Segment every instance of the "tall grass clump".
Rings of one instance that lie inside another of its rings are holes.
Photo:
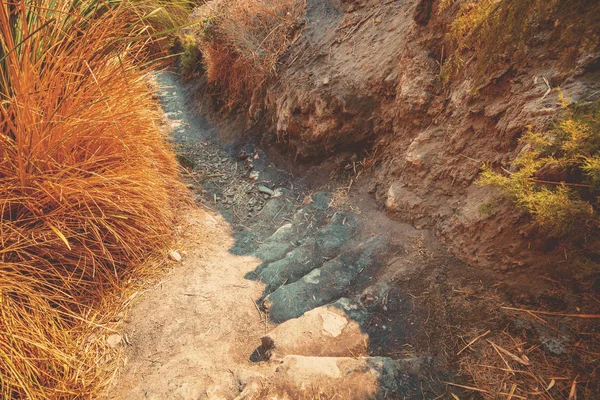
[[[169,241],[176,212],[177,194],[181,193],[177,165],[159,127],[160,116],[149,87],[137,64],[142,61],[144,46],[153,40],[137,9],[121,0],[0,0],[0,397],[37,399],[95,398],[109,376],[102,365],[106,352],[102,327],[111,317],[110,297],[135,275],[136,268]]]
[[[228,108],[249,102],[255,92],[263,88],[266,81],[276,75],[279,58],[290,46],[296,38],[304,16],[307,0],[214,0],[206,3],[198,16],[200,23],[195,29],[199,47],[202,53],[202,60],[208,81],[218,87],[227,98]]]
[[[177,38],[177,32],[183,27],[189,25],[188,20],[190,13],[194,6],[198,4],[200,0],[127,0],[129,3],[130,10],[134,11],[139,19],[137,24],[139,28],[138,37],[145,40],[144,47],[147,53],[153,57],[155,64],[159,59],[167,63],[175,59],[171,54]]]
[[[495,73],[498,68],[525,64],[533,58],[542,57],[555,61],[559,67],[569,69],[574,68],[573,61],[585,55],[596,54],[600,51],[600,3],[596,0],[442,0],[438,6],[438,12],[458,9],[449,27],[445,39],[445,51],[447,56],[440,73],[443,82],[447,83],[466,67],[470,61],[474,64],[474,80],[481,80],[490,75]]]
[[[530,129],[521,139],[525,144],[525,148],[515,161],[511,171],[496,172],[489,166],[484,167],[479,184],[496,186],[533,217],[533,222],[547,234],[570,242],[581,243],[598,253],[598,235],[600,231],[600,101],[586,104],[571,104],[561,96],[562,114],[551,130],[542,133],[534,132]]]

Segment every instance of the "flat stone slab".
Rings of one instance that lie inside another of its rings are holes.
[[[410,399],[421,398],[417,373],[423,363],[423,359],[418,358],[399,360],[383,357],[310,357],[291,355],[283,358],[277,367],[273,379],[276,387],[289,393],[334,396],[341,399],[356,399],[354,400],[405,398]]]
[[[336,212],[333,216],[329,224],[317,231],[315,235],[317,250],[322,257],[330,257],[335,256],[341,247],[354,237],[357,227],[357,220],[352,214],[341,212]]]
[[[259,274],[259,280],[266,284],[265,293],[270,293],[285,283],[299,275],[296,280],[300,277],[303,270],[311,270],[318,266],[320,261],[316,255],[316,241],[310,237],[305,243],[300,246],[295,248],[285,255],[283,259],[268,264]]]
[[[262,306],[267,309],[272,320],[280,323],[298,317],[307,311],[326,304],[341,297],[347,288],[364,268],[373,261],[376,250],[382,246],[384,240],[380,238],[373,238],[366,242],[326,263],[321,267],[314,270],[296,282],[282,286],[266,297]]]
[[[267,334],[275,342],[274,358],[280,358],[286,355],[322,356],[336,357],[341,356],[354,357],[366,354],[369,341],[368,335],[361,330],[360,322],[353,319],[359,311],[359,304],[345,298],[337,302],[308,311],[298,318],[291,319],[281,324]]]
[[[350,241],[356,233],[356,221],[353,216],[342,213],[336,213],[328,225],[316,232],[314,239],[310,239],[300,246],[294,249],[290,252],[282,259],[269,264],[259,273],[259,279],[267,285],[264,293],[270,293],[282,285],[292,283],[301,278],[323,264],[324,259],[337,255],[343,245]]]
[[[299,239],[298,227],[290,223],[289,223],[282,226],[278,229],[255,251],[254,256],[260,259],[266,264],[282,259],[286,254],[294,248],[293,242]]]

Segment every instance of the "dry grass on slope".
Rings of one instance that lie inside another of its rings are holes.
[[[218,86],[228,98],[228,108],[249,102],[255,92],[261,89],[266,81],[276,74],[279,57],[289,48],[297,36],[305,13],[306,0],[214,0],[206,3],[198,16],[201,20],[195,34],[202,53],[202,59],[207,75],[208,81]]]
[[[458,76],[461,72],[478,82],[496,74],[504,68],[522,68],[536,59],[542,59],[561,70],[567,71],[592,65],[597,59],[600,49],[600,3],[595,0],[577,0],[573,1],[553,0],[442,0],[438,6],[438,11],[454,13],[453,21],[448,27],[444,45],[446,58],[440,72],[441,77],[445,84]],[[468,73],[467,68],[471,63],[475,70]]]
[[[176,196],[181,193],[176,161],[158,126],[159,116],[148,85],[133,61],[141,54],[143,40],[138,40],[140,18],[121,1],[3,0],[0,4],[0,398],[95,398],[108,377],[101,358],[107,354],[103,327],[115,313],[113,297],[135,274],[138,267],[169,240],[175,215]]]

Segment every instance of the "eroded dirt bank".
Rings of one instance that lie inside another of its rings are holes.
[[[432,230],[451,252],[466,263],[482,268],[534,275],[551,270],[554,280],[573,276],[573,268],[564,264],[564,249],[558,240],[541,235],[531,226],[530,219],[492,189],[474,184],[484,162],[506,170],[526,145],[518,140],[531,125],[534,130],[548,127],[559,112],[559,89],[572,101],[589,102],[599,99],[600,82],[598,36],[592,27],[581,26],[578,42],[563,42],[556,33],[572,25],[567,20],[573,13],[535,23],[535,35],[524,44],[525,54],[502,47],[501,31],[497,35],[497,50],[493,55],[479,54],[466,49],[460,54],[463,64],[454,76],[443,69],[452,49],[446,38],[462,2],[424,0],[396,1],[364,0],[307,1],[306,14],[289,49],[281,58],[276,77],[255,91],[238,110],[239,131],[260,136],[265,144],[273,144],[299,163],[312,163],[332,157],[345,164],[361,161],[375,167],[372,176],[377,202],[401,220]],[[593,1],[582,1],[571,7],[582,16],[597,9]],[[227,101],[220,88],[201,86],[218,105]],[[514,15],[507,19],[504,31],[513,32]],[[528,2],[513,1],[515,9]]]
[[[389,217],[377,206],[368,169],[358,162],[331,162],[303,170],[289,169],[251,142],[237,147],[223,142],[215,129],[198,113],[187,88],[173,73],[159,76],[161,100],[180,150],[181,163],[189,169],[188,185],[204,211],[186,210],[179,251],[183,258],[163,281],[139,299],[126,319],[125,337],[128,357],[109,397],[117,399],[263,399],[267,398],[310,399],[387,399],[492,397],[511,393],[521,397],[566,398],[573,389],[583,398],[592,398],[597,389],[596,362],[597,320],[531,313],[538,309],[591,314],[593,299],[575,294],[561,282],[542,280],[534,287],[531,282],[515,281],[505,274],[470,267],[447,252],[428,229],[419,229]]]

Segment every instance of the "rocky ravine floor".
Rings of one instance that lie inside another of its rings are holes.
[[[345,205],[339,193],[310,191],[309,185],[270,164],[261,150],[248,147],[232,154],[216,136],[216,131],[206,121],[187,111],[184,89],[172,74],[164,73],[156,77],[162,87],[161,100],[180,151],[182,164],[190,169],[190,186],[202,207],[188,210],[182,227],[181,248],[182,260],[162,282],[138,301],[128,316],[126,330],[130,347],[124,369],[110,395],[114,399],[206,399],[262,398],[271,395],[281,398],[389,398],[414,397],[420,389],[419,369],[430,361],[428,357],[416,356],[397,358],[371,356],[369,335],[365,327],[374,318],[364,305],[385,302],[388,286],[374,280],[385,257],[394,253],[406,253],[400,239],[423,237],[421,233],[408,226],[401,226],[399,238],[382,231],[375,234],[364,227],[355,211]],[[382,325],[378,329],[392,331],[394,327]]]
[[[138,300],[127,317],[125,330],[128,346],[126,363],[109,395],[110,399],[390,399],[437,398],[460,392],[460,388],[445,385],[457,376],[456,351],[490,326],[504,326],[504,315],[497,316],[483,294],[475,304],[470,296],[488,293],[495,276],[472,269],[446,254],[430,233],[390,219],[375,206],[368,179],[359,179],[355,162],[351,168],[353,190],[339,189],[349,183],[329,177],[330,168],[316,168],[297,175],[274,166],[262,150],[251,146],[234,149],[218,140],[216,128],[187,108],[185,89],[173,74],[163,73],[156,76],[161,87],[160,98],[179,149],[182,164],[190,170],[189,185],[200,207],[185,211],[179,251],[183,257],[162,282]]]

